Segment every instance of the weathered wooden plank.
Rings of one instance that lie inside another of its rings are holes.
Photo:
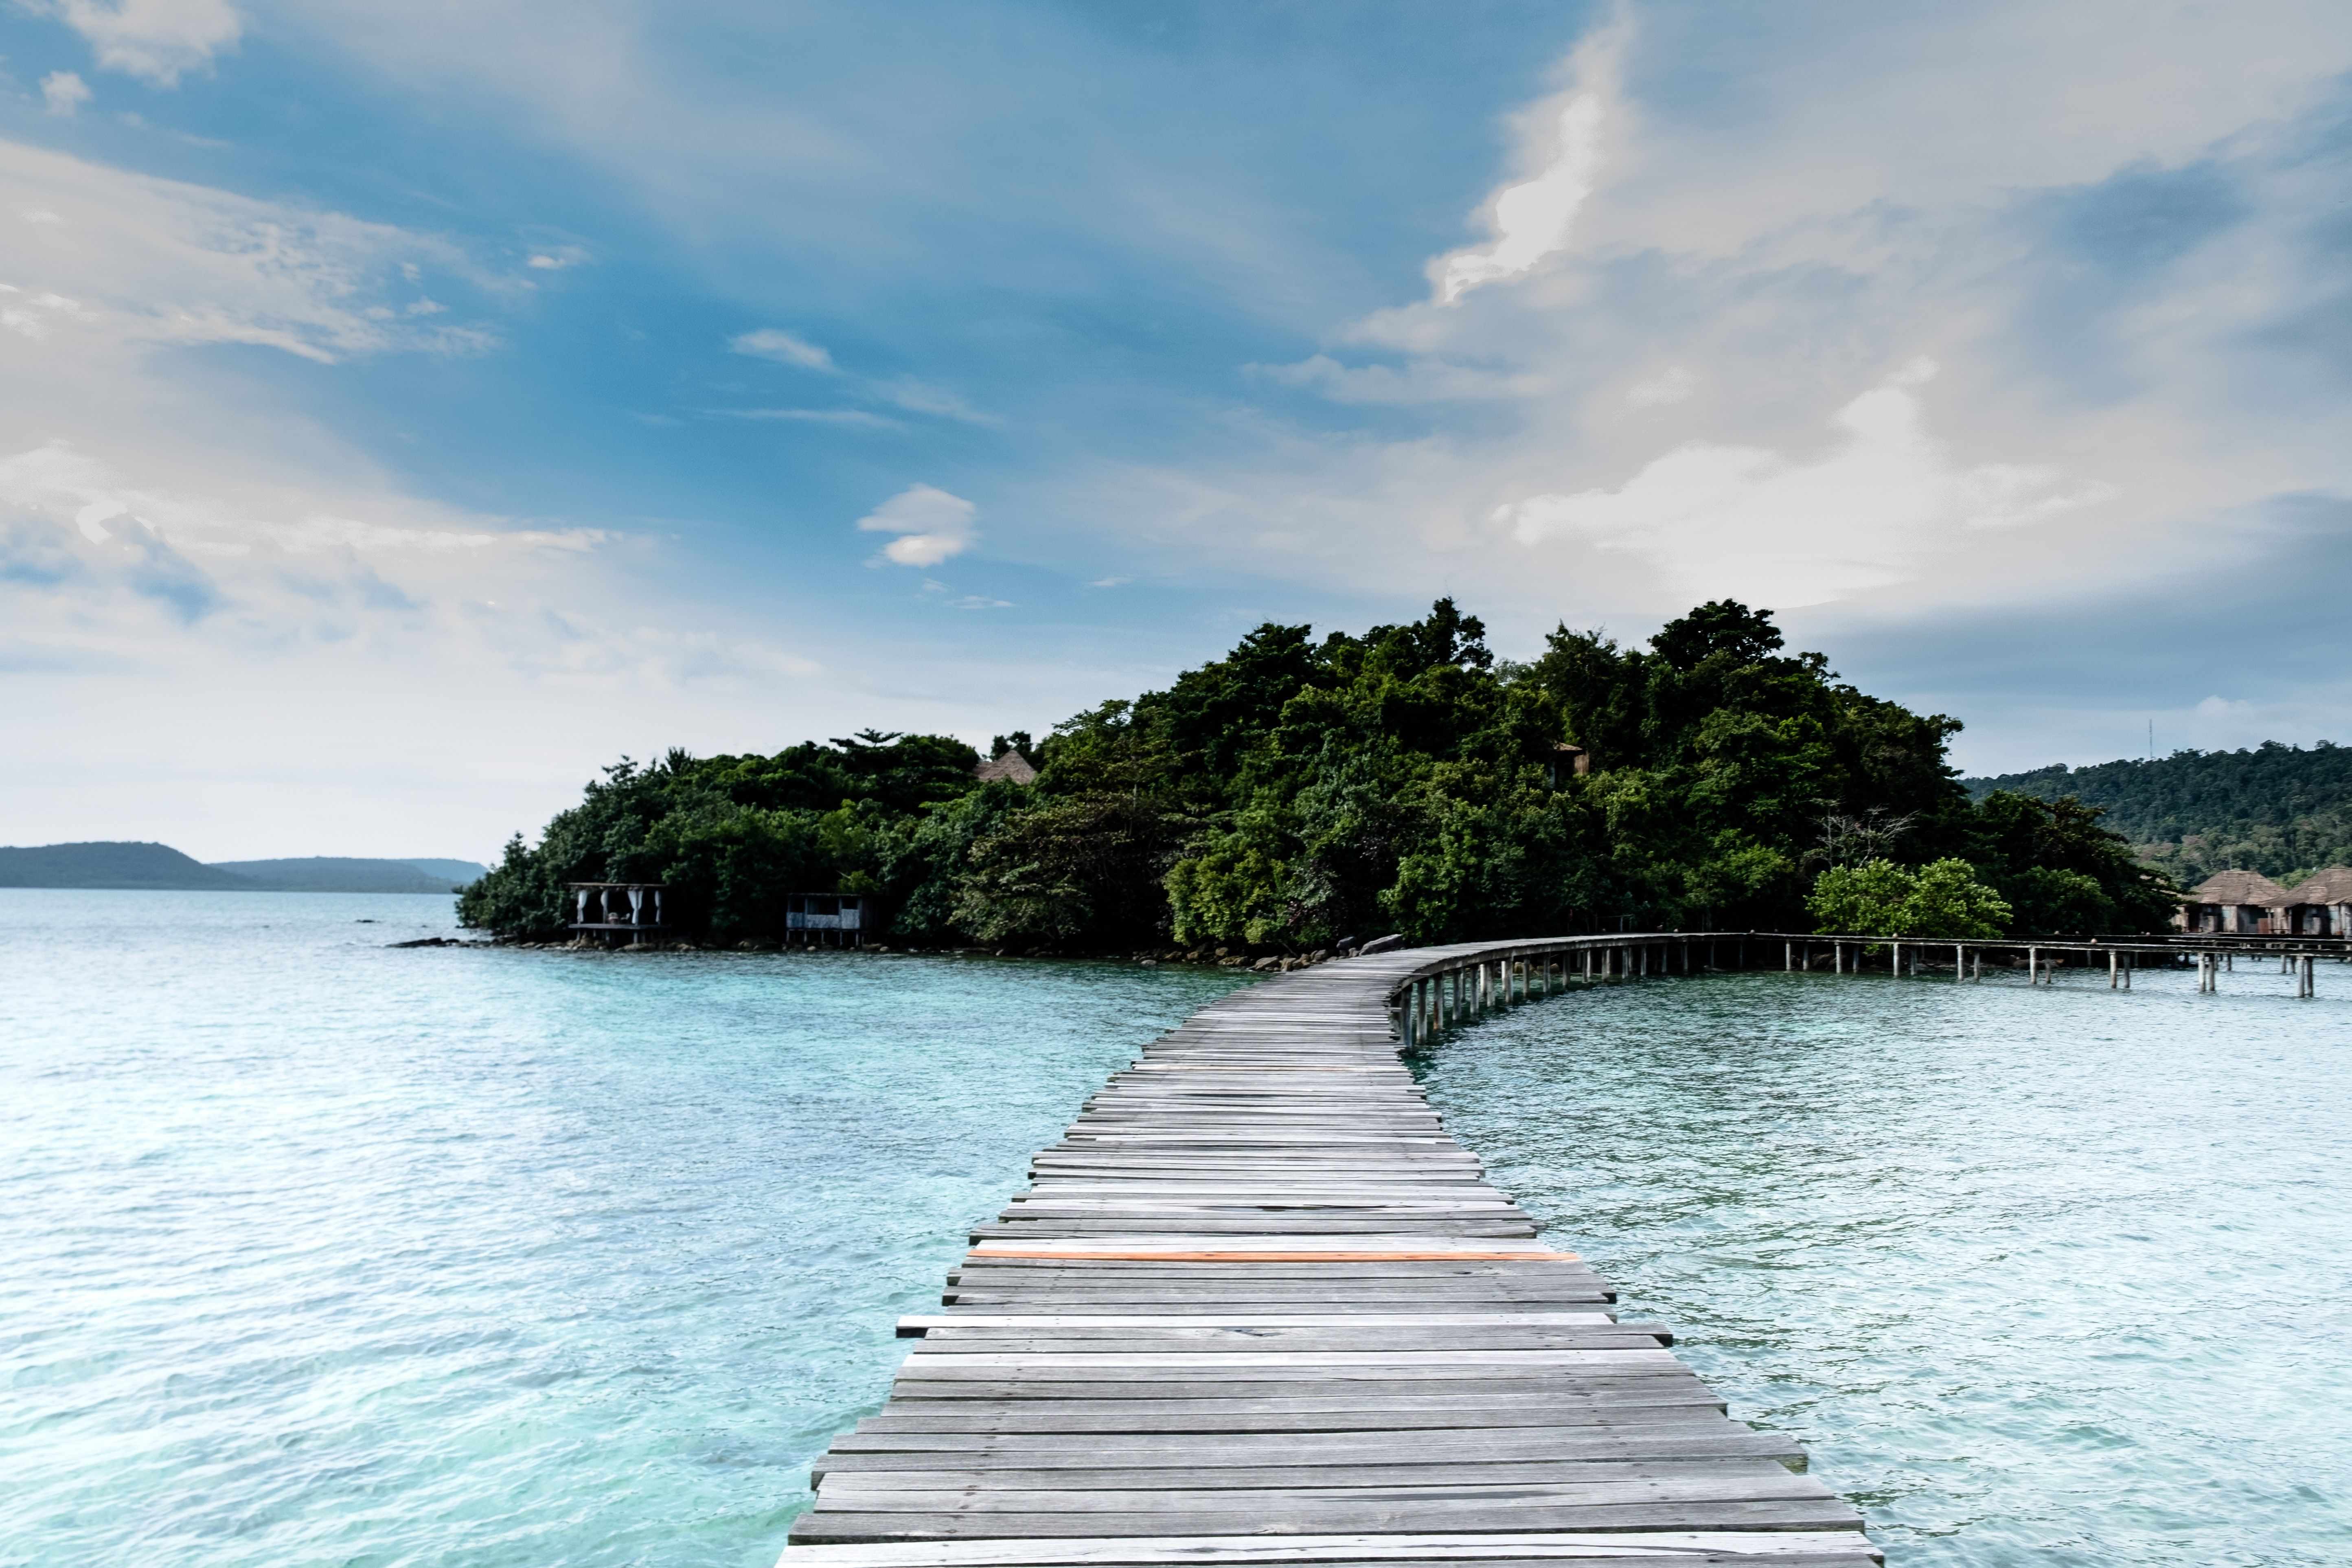
[[[1286,1451],[1243,1450],[1221,1436],[1217,1447],[1173,1446],[1123,1450],[1105,1445],[1056,1450],[941,1449],[872,1452],[839,1447],[817,1463],[815,1473],[828,1477],[851,1473],[940,1474],[947,1468],[986,1477],[971,1485],[1045,1487],[1041,1475],[1091,1477],[1090,1486],[1130,1485],[1137,1472],[1165,1470],[1230,1486],[1282,1487],[1467,1481],[1500,1482],[1547,1481],[1590,1469],[1666,1460],[1796,1460],[1801,1453],[1792,1440],[1776,1434],[1727,1431],[1668,1436],[1638,1427],[1580,1442],[1443,1444],[1420,1437],[1406,1443],[1383,1433],[1381,1445],[1328,1447],[1290,1442]]]
[[[1640,1321],[1620,1322],[1605,1320],[1597,1322],[1542,1325],[1506,1324],[1496,1326],[1391,1324],[1380,1320],[1339,1325],[1236,1325],[1224,1323],[1146,1328],[1088,1326],[1045,1329],[945,1327],[928,1333],[919,1354],[1027,1353],[1303,1352],[1391,1351],[1412,1352],[1585,1349],[1622,1345],[1633,1348],[1671,1342],[1671,1332],[1662,1324]]]
[[[1494,1458],[1533,1458],[1583,1451],[1590,1446],[1646,1440],[1759,1438],[1789,1444],[1781,1434],[1756,1432],[1711,1410],[1672,1409],[1612,1413],[1619,1419],[1498,1428],[1477,1422],[1472,1410],[1456,1410],[1454,1425],[1421,1428],[1408,1439],[1381,1429],[1344,1430],[1307,1437],[1238,1433],[1144,1430],[1119,1434],[993,1431],[875,1432],[862,1428],[836,1438],[833,1451],[819,1464],[830,1464],[841,1455],[961,1452],[1012,1456],[1068,1456],[1073,1463],[1108,1462],[1125,1455],[1192,1454],[1202,1464],[1327,1463],[1330,1455],[1476,1453]],[[1663,1425],[1677,1428],[1669,1434],[1655,1430]]]
[[[1816,1563],[1842,1568],[1879,1556],[1867,1541],[1851,1531],[1662,1531],[1637,1536],[1570,1532],[1530,1532],[1508,1534],[1254,1536],[1007,1540],[814,1546],[795,1551],[792,1560],[809,1568],[1116,1568],[1199,1563],[1212,1568],[1295,1563],[1367,1563],[1402,1567],[1412,1563],[1478,1563],[1497,1568],[1530,1563],[1656,1563],[1664,1558],[1698,1566],[1769,1559],[1780,1568],[1812,1568]]]
[[[1433,1376],[1410,1379],[1385,1377],[1377,1373],[1318,1377],[1197,1379],[1156,1373],[1139,1376],[1106,1375],[1089,1380],[1040,1380],[1020,1377],[928,1380],[901,1378],[891,1386],[891,1399],[911,1412],[950,1412],[973,1401],[1034,1400],[1039,1402],[1266,1399],[1324,1399],[1388,1394],[1437,1399],[1456,1405],[1481,1399],[1495,1402],[1501,1422],[1502,1401],[1517,1391],[1538,1389],[1563,1413],[1583,1393],[1651,1388],[1678,1396],[1720,1403],[1688,1370],[1654,1364],[1642,1367],[1519,1370],[1507,1375]]]
[[[1225,1312],[1171,1314],[1013,1313],[965,1312],[901,1316],[897,1324],[901,1337],[968,1330],[1111,1330],[1190,1329],[1349,1328],[1376,1324],[1386,1327],[1469,1327],[1591,1325],[1616,1321],[1603,1310],[1518,1312],[1498,1310],[1483,1312],[1366,1312],[1351,1315],[1334,1312],[1237,1315]]]
[[[1606,1384],[1587,1381],[1531,1394],[1515,1385],[1504,1392],[1478,1384],[1404,1389],[1358,1384],[1326,1387],[1286,1385],[1269,1391],[1187,1389],[1163,1394],[1123,1394],[1119,1384],[1066,1386],[1050,1394],[1024,1386],[1027,1396],[993,1396],[969,1384],[954,1385],[955,1398],[901,1397],[856,1425],[856,1433],[1159,1433],[1276,1431],[1375,1431],[1382,1429],[1637,1425],[1693,1419],[1693,1412],[1724,1415],[1727,1403],[1693,1376],[1679,1380],[1650,1378]]]
[[[1225,1533],[1322,1534],[1351,1531],[1416,1534],[1452,1530],[1475,1533],[1502,1530],[1600,1531],[1792,1530],[1812,1531],[1860,1529],[1859,1516],[1830,1499],[1714,1500],[1676,1499],[1645,1502],[1509,1506],[1498,1503],[1425,1500],[1391,1503],[1371,1490],[1349,1499],[1275,1505],[1270,1499],[1249,1510],[1160,1506],[1144,1512],[1131,1502],[1124,1514],[1071,1511],[1060,1506],[1070,1494],[1033,1494],[1043,1511],[929,1511],[909,1509],[813,1510],[793,1525],[794,1541],[845,1542],[1115,1534],[1114,1522],[1136,1535],[1160,1537]]]
[[[1162,1463],[1044,1466],[949,1455],[845,1456],[824,1466],[816,1485],[820,1500],[827,1507],[854,1508],[904,1499],[961,1493],[969,1498],[1002,1496],[1013,1507],[1036,1506],[1022,1493],[1051,1492],[1102,1494],[1245,1492],[1322,1496],[1343,1491],[1406,1489],[1465,1500],[1497,1497],[1496,1488],[1538,1494],[1547,1500],[1658,1500],[1658,1494],[1634,1486],[1668,1480],[1685,1483],[1694,1495],[1716,1500],[1718,1487],[1747,1488],[1749,1467],[1762,1466],[1778,1474],[1799,1474],[1771,1457],[1727,1443],[1717,1451],[1699,1451],[1678,1462],[1673,1457],[1630,1459],[1622,1454],[1518,1460],[1435,1455],[1416,1460],[1397,1453],[1378,1459],[1352,1454],[1326,1464],[1203,1465],[1186,1463],[1181,1455]]]

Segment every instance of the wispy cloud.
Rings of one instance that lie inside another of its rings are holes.
[[[782,329],[763,328],[736,335],[728,341],[730,350],[737,353],[830,374],[838,374],[838,368],[826,349]]]
[[[90,43],[100,67],[140,77],[160,87],[173,87],[183,73],[209,67],[217,54],[234,45],[242,34],[242,18],[225,0],[54,0],[46,7]]]
[[[846,379],[855,396],[908,412],[985,426],[996,426],[1002,422],[975,409],[955,392],[911,377],[877,378],[852,374],[837,363],[827,349],[794,333],[778,328],[763,328],[730,338],[729,346],[733,353]],[[872,416],[862,421],[848,415],[772,411],[745,416],[831,418],[839,423],[894,424]]]
[[[1459,249],[1430,264],[1434,300],[1453,305],[1472,289],[1523,276],[1568,244],[1577,218],[1598,184],[1610,123],[1618,112],[1619,72],[1630,25],[1622,17],[1591,35],[1571,58],[1572,84],[1566,91],[1530,109],[1521,119],[1522,160],[1535,171],[1529,176],[1497,188],[1482,209],[1495,237],[1488,244]]]
[[[999,426],[1003,421],[974,409],[956,393],[911,379],[903,379],[868,384],[871,394],[899,408],[911,412],[938,416],[976,425]]]
[[[826,424],[849,427],[880,429],[903,429],[899,422],[864,410],[774,407],[771,408],[732,409],[714,408],[702,411],[713,416],[754,421],[774,421]]]
[[[975,537],[971,527],[977,510],[972,502],[926,484],[917,483],[893,497],[856,522],[857,529],[898,535],[884,546],[882,556],[896,563],[918,568],[939,564],[969,548]]]
[[[446,240],[383,225],[131,174],[18,143],[0,142],[0,212],[17,211],[30,228],[6,247],[6,279],[26,300],[39,299],[40,331],[88,350],[226,342],[269,347],[320,363],[391,350],[478,352],[495,340],[480,326],[409,325],[401,321],[400,263],[421,257],[453,273],[471,272],[471,263]]]

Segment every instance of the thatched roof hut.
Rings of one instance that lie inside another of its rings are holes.
[[[2273,880],[2258,873],[2243,870],[2227,870],[2214,874],[2189,894],[2189,902],[2219,905],[2256,905],[2267,908],[2283,908],[2290,901],[2287,890]]]
[[[2287,893],[2288,904],[2284,915],[2288,931],[2297,935],[2344,937],[2352,934],[2352,868],[2334,866],[2315,873]]]
[[[2352,868],[2336,866],[2318,871],[2287,892],[2287,900],[2290,905],[2328,906],[2341,904],[2352,904]]]
[[[1036,771],[1018,751],[1009,748],[994,760],[981,763],[973,769],[977,781],[987,783],[1003,780],[1022,786],[1033,784],[1037,776]]]
[[[2183,925],[2189,931],[2210,931],[2226,934],[2268,934],[2284,923],[2286,909],[2292,900],[2286,889],[2263,875],[2242,869],[2218,872],[2190,892],[2184,900]]]

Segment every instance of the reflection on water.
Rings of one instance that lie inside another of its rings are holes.
[[[1630,1309],[1675,1324],[1683,1353],[1746,1420],[1800,1436],[1820,1477],[1857,1503],[1900,1568],[1973,1564],[2343,1564],[2352,1554],[2352,968],[2322,964],[2317,1002],[2294,1002],[2291,977],[2238,970],[2219,996],[2197,996],[2192,975],[2143,973],[2129,994],[2076,976],[2035,992],[2019,983],[1759,974],[1649,982],[1543,1002],[1447,1038],[1422,1066],[1452,1131],[1489,1160],[1495,1182],[1622,1283]]]

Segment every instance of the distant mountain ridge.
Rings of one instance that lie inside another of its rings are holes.
[[[2164,759],[2128,759],[2075,768],[2063,764],[2011,774],[1962,780],[1976,800],[1999,788],[2051,801],[2068,795],[2105,809],[2105,825],[2127,837],[2147,861],[2189,886],[2220,870],[2242,868],[2289,883],[2328,865],[2352,864],[2352,748],[2323,741],[2307,749],[2272,742],[2237,752],[2179,751]]]
[[[451,892],[484,873],[480,870],[461,878],[434,874],[412,862],[368,858],[314,857],[309,858],[211,863],[209,868],[231,873],[274,890],[373,892]]]
[[[486,874],[488,868],[472,861],[445,858],[404,860],[323,857],[204,864],[166,845],[147,842],[100,841],[33,847],[0,847],[0,887],[105,889],[358,892],[379,893],[449,893]]]
[[[0,847],[0,887],[47,888],[256,890],[257,885],[247,879],[206,866],[159,842],[90,842],[35,847]]]

